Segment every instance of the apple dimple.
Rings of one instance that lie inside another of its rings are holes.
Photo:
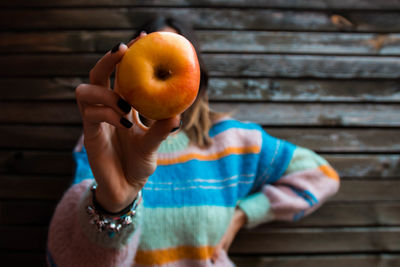
[[[168,68],[167,67],[162,65],[159,65],[155,67],[154,72],[154,76],[158,79],[164,81],[168,79],[172,75],[172,71]]]

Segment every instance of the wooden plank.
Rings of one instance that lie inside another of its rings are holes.
[[[400,250],[400,245],[398,241],[400,237],[400,227],[375,227],[371,228],[338,228],[320,229],[316,228],[308,229],[268,229],[248,231],[242,230],[237,236],[230,249],[231,253],[251,254],[270,253],[280,253],[284,254],[299,253],[321,253],[325,252],[329,253],[360,252],[380,252],[384,251],[397,252]],[[327,242],[328,239],[333,242]]]
[[[324,128],[266,128],[265,130],[271,135],[288,141],[300,146],[306,147],[318,152],[334,152],[338,153],[349,152],[363,153],[363,152],[386,153],[400,153],[400,133],[398,129],[370,129]],[[82,133],[82,126],[62,126],[22,125],[0,125],[0,134],[2,137],[0,140],[0,147],[10,149],[58,150],[67,150],[71,151]]]
[[[0,224],[19,225],[48,225],[55,209],[57,201],[51,200],[52,201],[35,200],[29,199],[31,200],[8,200],[0,202]]]
[[[186,0],[171,0],[167,1],[161,0],[138,0],[134,1],[128,0],[99,0],[95,1],[89,0],[59,0],[55,1],[41,0],[32,1],[28,0],[9,0],[1,2],[0,6],[5,7],[74,7],[79,6],[83,7],[102,6],[130,6],[134,7],[147,6],[192,6],[197,7],[201,6],[210,7],[246,7],[271,8],[308,9],[306,8],[327,10],[340,9],[355,9],[378,10],[396,10],[400,9],[400,2],[397,0],[387,0],[383,1],[375,0],[352,0],[346,1],[324,0],[298,0],[294,1],[276,0],[263,1],[261,0],[249,0],[245,1],[241,0],[233,0],[229,1],[223,0],[204,0],[200,1]]]
[[[400,152],[400,134],[397,130],[387,129],[346,129],[340,128],[329,129],[279,128],[266,128],[267,132],[271,135],[288,141],[300,146],[309,148],[320,153],[327,152],[354,152],[361,153],[365,152],[384,153],[396,153]]]
[[[34,149],[43,150],[47,149],[56,150],[67,150],[72,151],[72,150],[83,131],[82,126],[73,126],[69,127],[61,126],[20,126],[22,125],[4,126],[0,125],[0,135],[3,137],[0,141],[0,147],[12,149]]]
[[[59,199],[72,182],[72,176],[61,177],[41,176],[32,176],[4,175],[0,179],[0,198],[25,199],[56,200]],[[400,188],[400,182],[398,179],[389,181],[371,180],[349,180],[343,179],[341,182],[341,187],[339,191],[329,202],[365,202],[388,201],[400,201],[400,196],[398,193],[398,188]]]
[[[326,267],[349,266],[376,267],[391,267],[400,265],[400,256],[393,254],[378,254],[374,255],[366,254],[358,254],[350,255],[344,254],[328,255],[286,256],[249,256],[231,253],[229,256],[237,267],[263,267],[267,266],[272,267],[318,267],[322,266]],[[18,250],[16,251],[4,253],[0,253],[0,257],[2,258],[2,263],[6,266],[48,266],[45,261],[45,252],[27,252]]]
[[[314,213],[294,223],[277,222],[265,224],[260,228],[283,227],[291,228],[298,227],[324,227],[375,226],[400,226],[400,216],[399,212],[400,206],[400,202],[349,203],[329,202],[325,204]],[[0,202],[0,224],[19,225],[48,225],[57,203],[59,199],[49,200],[19,199],[17,200],[8,200]]]
[[[236,103],[235,105],[223,103],[214,103],[210,106],[215,110],[222,112],[233,112],[235,118],[242,120],[249,120],[263,125],[280,126],[286,125],[327,126],[365,126],[369,127],[380,126],[396,126],[400,125],[400,117],[396,114],[400,107],[399,105],[357,104],[319,104],[305,103],[291,104],[283,103],[279,104],[271,103]]]
[[[301,77],[314,78],[338,78],[342,79],[359,78],[382,78],[391,79],[400,78],[400,59],[393,57],[378,57],[336,56],[298,55],[265,55],[243,54],[205,54],[204,59],[210,71],[211,76],[218,76],[263,77],[282,77],[297,78]],[[44,76],[86,76],[97,61],[102,56],[95,54],[76,54],[66,55],[55,54],[51,55],[4,55],[0,56],[0,69],[3,77]]]
[[[326,267],[351,266],[374,267],[385,267],[400,266],[400,256],[395,254],[383,254],[371,255],[367,254],[343,255],[338,254],[334,255],[329,255],[285,256],[255,256],[251,257],[247,256],[231,254],[230,256],[237,267],[266,267],[264,266],[273,267],[319,267],[323,266]]]
[[[88,81],[87,79],[77,78],[63,78],[60,77],[56,78],[8,78],[0,79],[0,100],[4,101],[15,100],[75,100],[75,88],[80,84]]]
[[[7,31],[19,30],[80,29],[133,29],[138,27],[151,16],[155,13],[180,18],[190,18],[196,29],[278,30],[295,31],[345,31],[368,32],[400,32],[400,17],[397,11],[378,12],[374,11],[339,11],[334,13],[321,11],[287,10],[265,9],[255,8],[251,9],[227,8],[171,8],[165,7],[157,8],[151,7],[115,8],[105,7],[103,8],[71,8],[65,9],[59,8],[26,10],[22,9],[1,9],[0,14],[0,29]]]
[[[217,54],[213,55],[205,55],[204,59],[210,70],[211,75],[216,76],[242,76],[261,77],[265,76],[274,77],[290,77],[294,78],[303,77],[330,78],[393,78],[400,77],[400,74],[392,74],[396,69],[400,69],[400,62],[397,58],[385,57],[364,57],[342,56],[322,56],[300,55],[262,55]]]
[[[32,123],[67,124],[80,124],[81,122],[79,110],[75,102],[70,101],[66,102],[6,102],[2,103],[2,111],[0,114],[0,123]]]
[[[328,161],[339,173],[342,178],[350,177],[353,178],[373,178],[377,177],[388,178],[395,178],[399,177],[400,171],[400,157],[397,155],[341,155],[339,154],[335,155],[326,155],[325,157]]]
[[[0,240],[0,249],[17,250],[30,250],[38,252],[40,251],[44,252],[46,248],[47,236],[48,229],[47,226],[8,226],[0,225],[0,234],[2,237]]]
[[[0,173],[25,174],[34,174],[49,175],[53,174],[55,175],[72,176],[74,169],[74,165],[72,156],[72,152],[68,152],[28,151],[0,151]]]
[[[356,251],[360,253],[367,252],[398,252],[400,249],[400,245],[398,241],[400,237],[400,227],[364,227],[362,228],[338,228],[322,229],[318,228],[308,229],[271,229],[247,231],[241,231],[233,243],[230,252],[244,254],[275,253],[289,254],[294,253],[343,253]],[[0,240],[0,248],[41,250],[45,248],[47,233],[47,228],[39,226],[35,227],[0,226],[0,233],[2,237]],[[335,242],[326,242],[326,240],[335,240]]]
[[[222,53],[226,52],[249,53],[291,53],[369,55],[400,55],[400,34],[341,33],[297,32],[223,31],[196,31],[203,52]],[[133,34],[133,30],[123,30],[121,31],[73,31],[51,32],[7,32],[2,34],[3,38],[0,41],[0,53],[73,52],[89,52],[104,53],[120,41],[128,42]]]
[[[73,174],[74,166],[71,152],[41,151],[15,151],[9,150],[7,151],[0,151],[0,173],[23,174],[40,174],[69,176]],[[373,155],[353,154],[348,155],[344,154],[330,154],[326,155],[322,154],[339,173],[342,178],[398,178],[400,173],[400,155],[387,155],[383,154]]]
[[[400,181],[396,180],[397,181],[356,181],[358,180],[350,181],[345,180],[341,182],[341,186],[339,191],[330,201],[349,201],[353,202],[364,201],[391,201],[400,200],[399,191],[400,185]]]
[[[305,101],[322,102],[329,101],[352,102],[378,102],[382,101],[389,102],[396,102],[400,100],[400,81],[396,80],[333,80],[291,79],[237,78],[213,78],[210,80],[209,95],[211,100],[233,101],[237,102],[242,100],[251,101]]]
[[[352,226],[400,226],[400,216],[399,212],[400,204],[399,202],[370,202],[366,203],[358,202],[352,203],[328,202],[318,209],[312,214],[294,223],[290,223],[276,222],[263,225],[262,228],[269,228],[274,226],[279,227],[330,227],[335,226],[339,227]]]
[[[51,200],[55,200],[60,199],[64,192],[69,187],[72,182],[72,176],[61,177],[39,176],[15,176],[4,176],[0,178],[0,186],[1,184],[0,194],[1,198],[14,199],[30,199]]]
[[[276,101],[321,102],[400,102],[400,80],[327,80],[297,79],[233,78],[211,78],[208,90],[210,101],[267,101],[272,102]],[[79,84],[88,82],[87,78],[60,78],[0,78],[0,100],[75,100],[75,89]]]
[[[198,31],[199,38],[203,52],[208,52],[267,53],[294,53],[317,54],[338,54],[361,55],[398,55],[400,52],[400,35],[396,34],[335,33],[295,32],[277,32],[221,31]]]
[[[35,252],[29,251],[23,251],[17,250],[19,251],[14,251],[0,252],[0,256],[2,260],[2,264],[5,266],[28,266],[43,267],[47,267],[48,265],[46,261],[46,254],[44,250]]]
[[[211,106],[214,110],[222,112],[233,112],[233,116],[238,120],[255,122],[265,126],[343,126],[350,127],[359,126],[372,127],[376,126],[381,127],[396,127],[400,126],[400,116],[397,115],[400,110],[400,104],[334,104],[328,103],[324,104],[304,103],[237,103],[233,105],[226,103],[211,103]],[[75,102],[4,102],[2,105],[2,111],[0,114],[0,123],[49,124],[81,124],[80,114]]]

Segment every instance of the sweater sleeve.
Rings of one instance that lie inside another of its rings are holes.
[[[72,186],[64,195],[56,209],[50,224],[48,238],[48,262],[50,266],[128,266],[132,265],[139,241],[140,231],[141,204],[138,208],[132,224],[123,229],[121,232],[111,237],[107,232],[98,232],[95,227],[90,223],[88,214],[86,214],[86,208],[90,200],[90,190],[93,180],[88,179]]]
[[[263,141],[263,146],[269,147],[269,151],[264,152],[277,160],[267,160],[268,164],[262,164],[262,159],[266,157],[261,155],[261,169],[266,173],[271,173],[274,175],[259,175],[255,182],[256,187],[253,193],[241,200],[238,205],[246,214],[248,219],[247,228],[251,228],[263,223],[274,220],[287,221],[296,221],[312,212],[316,209],[327,199],[336,193],[339,187],[339,176],[326,160],[312,151],[308,149],[296,146],[265,134],[263,138],[270,141]],[[277,147],[287,147],[281,148],[281,152]]]

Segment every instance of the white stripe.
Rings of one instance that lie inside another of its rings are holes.
[[[174,184],[175,185],[179,184],[196,183],[204,182],[205,183],[219,183],[224,182],[235,179],[240,177],[251,178],[252,178],[256,175],[254,174],[242,174],[240,175],[235,175],[231,177],[225,178],[221,180],[219,179],[206,179],[198,178],[190,180],[177,182],[158,182],[148,181],[147,184],[162,185],[170,185]]]
[[[179,190],[198,189],[219,189],[217,190],[222,189],[230,187],[233,187],[239,184],[250,184],[254,181],[241,181],[234,183],[224,186],[194,186],[184,187],[178,188],[180,187],[170,188],[149,188],[145,187],[142,189],[147,190],[148,190],[163,191],[161,190],[168,191],[166,190],[175,191]]]

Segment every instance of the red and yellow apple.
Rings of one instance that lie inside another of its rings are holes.
[[[117,83],[115,90],[120,95],[137,110],[140,114],[149,119],[158,120],[170,118],[182,113],[193,103],[198,93],[200,80],[200,69],[195,49],[191,43],[184,37],[178,34],[170,32],[153,32],[139,39],[130,46],[119,64],[116,75]]]

